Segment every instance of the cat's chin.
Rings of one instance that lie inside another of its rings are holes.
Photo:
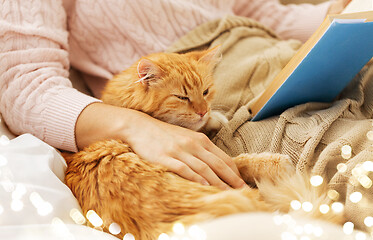
[[[187,128],[194,131],[198,131],[202,129],[207,123],[209,118],[209,114],[207,114],[202,118],[200,118],[192,122],[193,121],[185,122],[186,121],[182,122],[176,123],[176,125]]]
[[[191,123],[190,126],[188,126],[186,127],[194,131],[198,131],[202,129],[207,123],[209,119],[209,113],[205,115],[205,116],[194,123]]]

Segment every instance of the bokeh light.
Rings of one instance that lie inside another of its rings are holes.
[[[362,194],[359,192],[354,192],[352,193],[351,193],[349,198],[351,202],[356,203],[358,203],[362,198]]]
[[[89,210],[86,215],[86,217],[92,225],[96,227],[100,227],[103,223],[103,221],[94,210]]]
[[[313,176],[310,178],[310,181],[311,185],[316,187],[321,185],[323,182],[323,178],[321,176],[317,175]]]
[[[135,240],[135,239],[134,235],[130,233],[126,233],[123,238],[123,240]]]
[[[109,232],[114,235],[116,235],[120,233],[121,232],[121,228],[119,224],[115,223],[111,223],[109,226]]]
[[[348,169],[346,164],[344,163],[340,163],[337,165],[337,169],[339,173],[345,173],[347,170]]]
[[[297,200],[292,200],[290,204],[292,209],[295,210],[299,210],[302,206],[302,204]]]
[[[352,154],[352,150],[351,146],[347,145],[343,145],[345,146],[342,146],[341,150],[341,154],[344,159],[348,159],[351,158]]]
[[[324,214],[328,213],[330,209],[329,205],[325,204],[321,204],[323,205],[320,205],[319,209],[322,214]]]
[[[332,210],[336,213],[341,213],[344,209],[344,205],[342,203],[338,202],[334,202],[332,205]]]
[[[346,222],[343,226],[343,232],[348,235],[352,234],[354,229],[354,224],[351,222]]]
[[[183,235],[185,232],[185,228],[183,224],[181,223],[176,223],[172,226],[174,227],[172,228],[174,233],[179,235]]]
[[[82,213],[78,210],[78,209],[74,208],[70,210],[70,216],[73,220],[76,223],[80,225],[85,224],[86,222],[86,220]]]

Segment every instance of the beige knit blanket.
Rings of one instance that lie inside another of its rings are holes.
[[[357,228],[369,230],[364,223],[364,219],[368,216],[373,216],[373,191],[371,178],[373,179],[372,169],[373,153],[373,123],[371,119],[373,114],[373,68],[366,66],[347,88],[340,95],[337,100],[330,104],[322,103],[307,103],[287,110],[279,116],[257,122],[251,122],[248,108],[254,99],[259,96],[266,86],[283,67],[300,47],[300,43],[294,40],[286,41],[278,39],[273,32],[256,22],[247,18],[228,16],[226,18],[210,22],[198,27],[177,41],[168,51],[175,52],[183,52],[205,48],[221,44],[223,56],[214,73],[218,93],[213,104],[213,109],[218,110],[226,114],[230,120],[228,124],[222,127],[212,139],[216,144],[230,155],[234,156],[244,152],[276,152],[290,155],[297,170],[302,172],[309,171],[313,174],[323,176],[333,190],[330,195],[334,200],[344,203],[347,220],[353,222]],[[362,200],[359,199],[359,194],[354,192],[362,193]],[[352,202],[350,197],[353,192],[352,199],[358,203]]]

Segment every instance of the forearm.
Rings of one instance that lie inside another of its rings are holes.
[[[279,2],[279,0],[237,0],[237,2],[234,9],[236,14],[252,18],[272,29],[281,37],[285,39],[295,38],[304,42],[307,40],[322,22],[326,16],[331,2],[326,2],[318,5],[310,4],[294,4],[284,5]]]
[[[76,151],[74,132],[75,121],[85,106],[98,100],[82,94],[73,89],[68,78],[69,73],[68,48],[68,43],[65,13],[61,1],[54,1],[36,0],[32,1],[14,0],[0,3],[0,98],[0,110],[9,128],[16,134],[31,133],[54,147],[72,151]]]
[[[132,130],[142,119],[151,118],[140,112],[125,108],[121,108],[101,103],[92,103],[85,108],[79,116],[75,126],[76,142],[79,149],[82,149],[94,142],[107,139],[119,139],[123,141],[130,139],[131,134],[136,134]]]

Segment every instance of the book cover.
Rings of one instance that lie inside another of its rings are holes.
[[[373,11],[370,12],[347,14],[332,16],[328,16],[323,23],[315,33],[303,46],[278,75],[274,79],[264,92],[250,108],[253,115],[252,121],[256,121],[280,114],[285,110],[289,108],[303,103],[312,102],[332,102],[337,96],[348,84],[362,68],[373,56]]]

